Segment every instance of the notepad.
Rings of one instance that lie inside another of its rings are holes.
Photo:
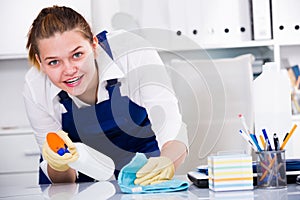
[[[253,181],[252,160],[252,156],[245,154],[232,154],[230,155],[213,155],[208,157],[208,167],[209,185],[209,189],[216,191],[223,191],[244,190],[249,190],[253,189]]]

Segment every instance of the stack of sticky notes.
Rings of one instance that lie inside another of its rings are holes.
[[[214,191],[222,191],[243,190],[248,190],[253,189],[253,180],[252,161],[252,157],[247,154],[227,154],[225,155],[212,155],[208,157],[208,168],[209,184],[209,188]]]

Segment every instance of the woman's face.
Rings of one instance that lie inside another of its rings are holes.
[[[57,33],[52,37],[39,40],[38,43],[39,55],[35,55],[40,64],[41,69],[56,86],[74,96],[78,96],[82,95],[89,90],[96,90],[97,82],[97,73],[94,59],[97,46],[97,40],[95,37],[92,45],[86,38],[85,39],[77,29],[61,33]]]

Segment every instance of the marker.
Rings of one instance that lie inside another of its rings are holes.
[[[62,156],[66,153],[70,153],[69,152],[66,145],[62,139],[55,133],[53,132],[49,132],[46,137],[48,145],[49,145],[50,149],[57,153],[61,156]]]
[[[282,144],[280,148],[280,150],[283,150],[286,144],[289,140],[292,135],[297,127],[297,126],[295,123],[291,130]]]
[[[267,148],[267,150],[273,151],[272,150],[272,149],[269,138],[268,137],[267,133],[265,129],[262,129],[263,134],[266,142],[268,144],[266,146],[270,148],[270,149]]]
[[[280,149],[279,139],[278,138],[276,133],[274,133],[273,138],[274,142],[274,146],[276,151]]]

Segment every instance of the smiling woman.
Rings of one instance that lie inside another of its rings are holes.
[[[96,37],[94,37],[92,45],[88,40],[85,40],[81,32],[76,29],[61,33],[57,33],[50,37],[38,40],[37,45],[40,54],[35,54],[35,57],[39,64],[41,71],[45,73],[52,82],[53,84],[72,95],[82,99],[85,103],[95,103],[95,97],[96,89],[99,81],[94,60],[96,49],[98,45],[98,41]]]
[[[29,53],[29,59],[34,67],[29,70],[25,78],[24,96],[27,113],[29,119],[42,153],[40,168],[40,183],[59,182],[71,182],[94,181],[89,177],[76,171],[67,165],[76,160],[77,150],[73,149],[61,157],[51,153],[49,146],[45,140],[47,133],[63,130],[66,134],[64,143],[74,147],[73,142],[81,142],[112,158],[115,164],[115,176],[134,157],[136,152],[144,153],[148,157],[158,157],[146,163],[139,175],[140,180],[147,180],[142,184],[165,181],[173,177],[174,171],[185,159],[188,147],[186,128],[179,111],[178,104],[166,70],[156,50],[149,47],[147,42],[142,38],[132,33],[120,31],[106,35],[106,30],[94,37],[88,24],[82,16],[70,8],[66,7],[53,6],[42,10],[34,21],[29,31],[27,46]],[[151,180],[147,179],[149,172],[156,174]]]

